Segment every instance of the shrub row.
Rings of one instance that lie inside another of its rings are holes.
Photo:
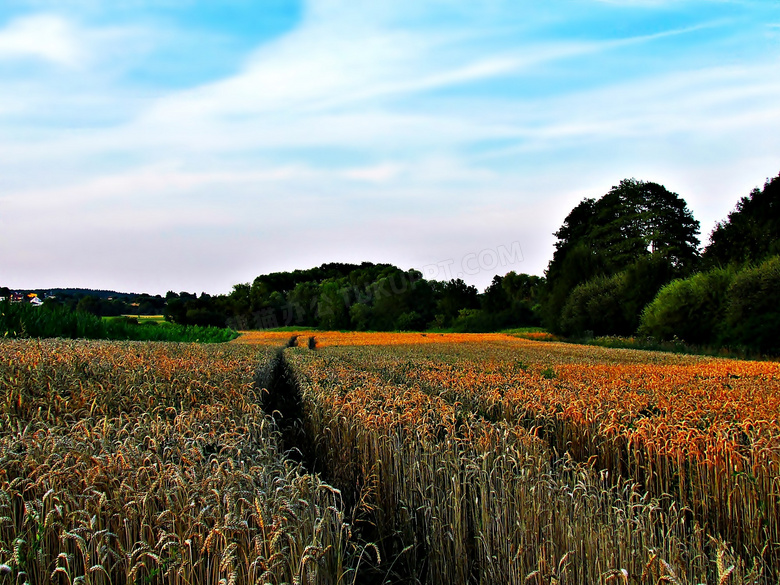
[[[657,296],[644,310],[639,331],[662,340],[678,338],[693,344],[739,346],[765,354],[780,355],[780,256],[775,256],[760,264],[739,270],[718,268],[683,279],[675,280],[660,290]]]
[[[35,307],[27,304],[6,302],[0,303],[0,336],[12,338],[72,338],[153,341],[171,341],[216,343],[229,341],[238,335],[230,329],[204,326],[187,326],[167,323],[159,325],[155,323],[138,324],[128,319],[114,319],[105,321],[98,317],[86,312],[72,311],[64,307]]]

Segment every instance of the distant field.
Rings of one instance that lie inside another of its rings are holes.
[[[468,341],[508,340],[512,338],[502,333],[469,334],[455,333],[421,333],[405,332],[401,333],[373,332],[349,332],[285,329],[279,330],[243,331],[232,343],[255,345],[277,345],[296,337],[296,345],[304,344],[311,337],[315,338],[317,347],[336,346],[393,345],[435,344],[446,343],[458,343]]]
[[[57,581],[187,583],[417,583],[604,584],[771,584],[780,578],[780,363],[720,359],[522,339],[513,334],[353,333],[303,330],[251,332],[226,345],[0,340],[0,558],[19,582]]]
[[[165,318],[164,315],[134,315],[140,322],[147,322],[151,321],[160,322],[165,322]],[[127,316],[132,316],[131,314]]]
[[[297,335],[301,340],[316,337],[319,347],[330,345],[388,345],[421,344],[493,340],[506,340],[512,338],[530,339],[540,341],[556,341],[558,338],[541,328],[535,327],[512,329],[494,333],[401,332],[340,332],[286,327],[277,329],[253,331],[242,331],[234,343],[247,344],[272,345]]]
[[[164,315],[145,315],[129,314],[120,316],[127,318],[133,318],[137,319],[139,323],[151,322],[162,323],[166,322]],[[117,317],[104,317],[104,319],[114,319]]]

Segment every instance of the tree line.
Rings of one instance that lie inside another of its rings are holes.
[[[681,197],[658,184],[626,179],[598,200],[586,199],[572,210],[557,233],[556,250],[548,268],[541,310],[544,324],[553,332],[572,337],[644,335],[660,340],[681,340],[695,345],[736,346],[765,353],[780,354],[780,178],[780,174],[738,201],[734,210],[712,230],[708,246],[701,250],[698,235],[701,227]]]
[[[402,269],[392,265],[366,262],[360,264],[328,263],[312,269],[259,275],[252,283],[236,284],[229,295],[169,298],[166,309],[166,316],[175,322],[189,324],[209,324],[222,323],[236,329],[261,329],[288,326],[343,330],[417,330],[434,329],[477,330],[489,331],[501,328],[540,324],[538,305],[544,281],[542,277],[513,273],[496,277],[483,294],[459,278],[444,282],[424,279],[419,271]]]
[[[647,336],[659,340],[681,340],[695,345],[736,346],[780,355],[780,178],[780,174],[738,201],[734,210],[715,227],[705,248],[699,243],[700,226],[682,197],[657,183],[625,179],[600,198],[586,198],[571,210],[556,233],[555,251],[543,277],[512,272],[495,278],[483,293],[460,279],[445,281],[426,280],[418,270],[404,270],[390,264],[327,263],[311,269],[260,275],[250,283],[235,284],[230,294],[218,295],[168,292],[164,297],[71,289],[49,290],[43,305],[101,316],[136,314],[161,314],[176,324],[253,329],[277,328],[283,326],[349,330],[427,330],[486,331],[541,325],[556,334],[577,339],[604,336]]]
[[[63,308],[73,312],[89,313],[99,317],[105,317],[125,315],[162,315],[167,302],[165,297],[143,293],[124,293],[115,291],[72,288],[29,289],[21,291],[13,291],[8,287],[0,286],[0,299],[11,297],[14,292],[19,292],[25,301],[29,302],[31,293],[43,301],[43,306],[51,308]]]
[[[512,272],[495,278],[483,293],[459,279],[444,282],[424,280],[418,270],[403,270],[389,264],[325,264],[314,269],[260,275],[251,283],[235,285],[230,295],[168,298],[166,314],[177,323],[224,324],[237,329],[309,326],[327,329],[492,331],[506,328],[542,325],[557,335],[578,339],[603,336],[648,336],[660,341],[679,340],[695,345],[736,346],[762,352],[780,353],[780,269],[780,174],[738,201],[736,207],[710,234],[708,246],[701,248],[700,225],[681,196],[656,183],[626,178],[600,198],[586,198],[571,210],[556,234],[555,252],[543,277]]]
[[[486,331],[509,327],[540,324],[538,305],[544,281],[541,277],[511,272],[504,276],[496,276],[484,294],[459,278],[444,282],[423,279],[420,271],[402,269],[392,265],[365,262],[361,264],[329,263],[310,269],[259,275],[252,283],[236,284],[228,295],[215,295],[168,291],[167,295],[132,294],[84,289],[49,289],[23,292],[36,294],[43,299],[43,310],[61,310],[103,317],[126,315],[164,315],[166,320],[182,325],[225,327],[236,329],[263,329],[287,326],[329,329],[386,330],[454,329],[464,331]],[[9,296],[12,291],[0,286],[0,298]]]

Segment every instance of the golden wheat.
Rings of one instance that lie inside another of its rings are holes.
[[[337,583],[345,577],[346,533],[338,493],[282,456],[273,425],[260,408],[252,378],[258,363],[272,356],[250,347],[136,343],[50,341],[3,341],[0,345],[0,560],[9,576],[0,576],[1,583],[282,583],[300,579],[302,583]]]

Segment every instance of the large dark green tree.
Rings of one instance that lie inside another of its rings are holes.
[[[694,219],[684,200],[677,194],[656,183],[625,179],[598,200],[585,199],[572,210],[557,233],[556,250],[546,273],[548,287],[544,307],[545,320],[552,329],[560,331],[560,314],[574,288],[596,278],[612,276],[628,270],[638,262],[643,264],[642,270],[632,270],[630,275],[631,287],[644,292],[639,296],[624,286],[632,304],[639,305],[647,294],[653,294],[667,278],[690,273],[699,262],[699,222]],[[627,315],[629,322],[638,322],[634,315]],[[647,276],[647,283],[642,282],[642,274]]]
[[[717,224],[710,237],[710,242],[704,253],[704,261],[709,266],[736,264],[762,261],[770,256],[780,254],[780,175],[765,183],[763,189],[754,189],[748,197],[741,198],[734,211],[729,214],[727,219]]]

